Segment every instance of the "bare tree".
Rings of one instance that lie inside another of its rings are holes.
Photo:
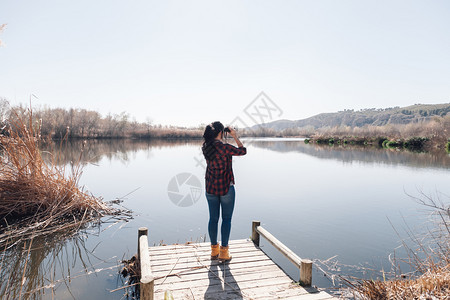
[[[7,24],[1,24],[0,27],[0,33],[2,33],[6,27]],[[0,47],[4,45],[4,44],[0,38]]]

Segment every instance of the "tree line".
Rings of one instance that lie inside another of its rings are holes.
[[[31,109],[23,105],[10,106],[5,99],[0,98],[0,127],[4,133],[17,117],[27,121],[31,118],[34,128],[39,128],[41,136],[53,139],[102,139],[123,138],[144,139],[159,138],[166,139],[201,138],[205,124],[195,128],[156,125],[149,122],[138,122],[126,112],[102,116],[99,112],[85,109],[66,108],[35,108]],[[315,127],[311,125],[297,126],[276,129],[267,127],[262,125],[255,128],[239,129],[240,136],[263,137],[278,137],[298,136],[302,137],[325,136],[357,136],[361,137],[384,136],[395,138],[405,138],[417,136],[426,137],[436,140],[440,143],[445,142],[449,139],[450,125],[450,115],[447,108],[432,108],[437,115],[427,121],[415,122],[404,124],[371,125],[367,124],[361,127],[344,125]]]
[[[131,118],[129,114],[125,112],[103,116],[99,112],[85,109],[80,109],[72,108],[68,109],[62,108],[30,108],[22,105],[10,106],[5,99],[0,99],[0,108],[1,126],[3,131],[10,127],[14,120],[19,119],[29,122],[30,118],[34,128],[40,130],[41,136],[53,139],[61,139],[65,138],[74,139],[84,139],[88,138],[97,139],[120,138],[135,138],[139,139],[158,138],[201,138],[203,129],[172,126],[153,125],[150,121],[144,122],[139,122]]]

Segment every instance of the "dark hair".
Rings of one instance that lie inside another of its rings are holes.
[[[203,135],[204,141],[202,148],[203,156],[204,154],[205,159],[210,160],[214,159],[215,155],[217,151],[213,143],[216,138],[224,129],[224,127],[222,123],[218,121],[216,121],[206,126],[205,130]]]

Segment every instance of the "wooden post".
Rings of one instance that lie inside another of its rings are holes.
[[[140,267],[141,272],[140,285],[140,300],[154,300],[154,276],[152,275],[151,268],[149,251],[148,246],[148,239],[147,235],[148,233],[148,229],[144,227],[139,228],[138,235],[138,256]]]
[[[260,226],[260,221],[253,221],[252,224],[252,240],[255,245],[258,246],[260,245],[260,235],[258,231],[257,232],[257,227]]]
[[[145,227],[140,227],[138,230],[138,246],[137,253],[139,262],[140,260],[140,237],[143,235],[148,236],[148,229]]]
[[[301,260],[300,273],[300,284],[303,286],[311,286],[312,284],[312,261],[308,259],[303,259]]]

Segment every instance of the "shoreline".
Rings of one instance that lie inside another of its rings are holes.
[[[431,138],[425,137],[396,138],[380,137],[347,137],[325,136],[320,137],[305,138],[305,143],[308,144],[327,145],[332,146],[336,145],[341,146],[370,146],[378,148],[391,149],[395,149],[399,150],[404,149],[413,152],[426,152],[436,150],[443,150],[450,154],[450,140],[445,142]]]

